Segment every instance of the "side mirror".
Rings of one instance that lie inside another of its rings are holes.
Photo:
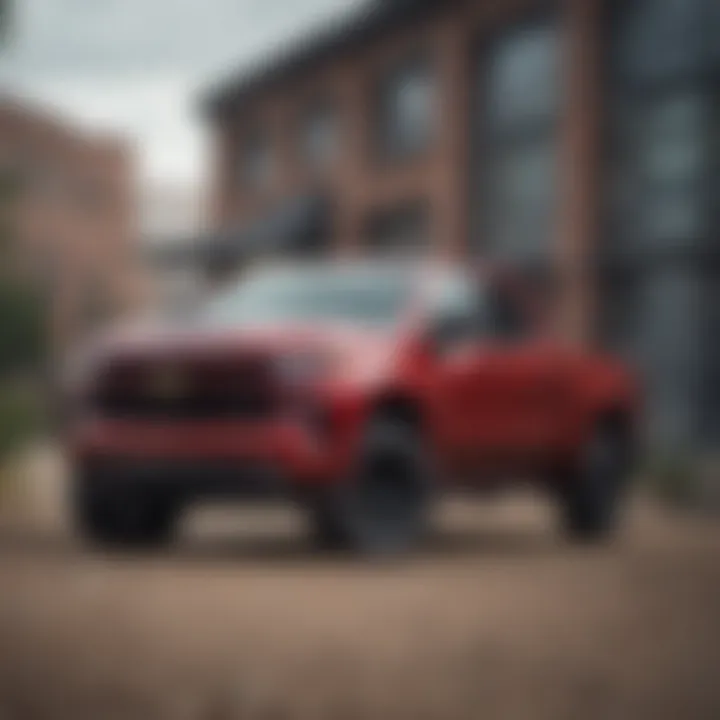
[[[470,337],[472,328],[469,318],[465,316],[455,315],[448,315],[435,321],[431,325],[427,334],[431,347],[437,351],[441,352],[454,345]]]

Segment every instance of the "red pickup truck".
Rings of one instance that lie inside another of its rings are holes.
[[[259,268],[172,327],[114,337],[98,346],[87,360],[74,389],[74,414],[68,444],[74,468],[73,499],[79,528],[88,538],[106,544],[144,546],[169,540],[179,512],[192,501],[216,497],[247,501],[257,498],[293,499],[306,508],[319,541],[372,554],[406,550],[424,530],[432,500],[441,489],[484,490],[528,478],[547,490],[559,506],[564,527],[575,539],[599,539],[611,532],[629,474],[635,442],[637,395],[630,373],[610,359],[583,352],[553,340],[522,287],[505,272],[396,262],[327,263]]]

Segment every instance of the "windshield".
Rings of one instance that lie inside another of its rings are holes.
[[[266,270],[249,277],[206,305],[201,319],[211,325],[228,326],[292,322],[338,322],[377,326],[392,325],[405,307],[411,286],[411,273],[396,268],[376,267],[356,267],[340,268],[327,265],[321,267]]]

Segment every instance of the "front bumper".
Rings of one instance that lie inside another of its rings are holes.
[[[294,484],[271,465],[231,462],[205,462],[181,463],[165,460],[129,460],[125,458],[103,457],[82,463],[76,481],[94,492],[111,494],[115,491],[146,492],[154,496],[165,496],[186,501],[206,499],[236,499],[244,501],[263,500],[286,500],[301,496],[303,488]]]
[[[91,420],[76,429],[71,436],[69,444],[71,461],[84,477],[108,478],[113,482],[137,482],[184,488],[189,492],[224,490],[230,492],[235,488],[262,486],[270,489],[271,495],[280,487],[310,487],[330,482],[342,472],[344,453],[300,424],[289,421],[278,421],[250,425],[240,422],[187,423],[177,422],[169,424],[144,423],[109,420]]]

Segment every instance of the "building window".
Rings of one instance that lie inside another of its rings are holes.
[[[513,27],[483,49],[479,63],[473,127],[472,195],[473,233],[477,242],[491,252],[520,262],[543,260],[549,251],[555,218],[559,115],[561,110],[560,94],[560,32],[556,22],[548,21],[538,24]]]
[[[607,251],[615,255],[635,255],[639,253],[673,251],[696,246],[708,235],[710,219],[707,206],[707,179],[713,171],[710,149],[714,110],[708,93],[692,84],[677,89],[673,83],[665,89],[660,86],[639,97],[634,93],[620,94],[613,100],[607,154],[608,187],[606,201],[608,238]]]
[[[607,43],[606,132],[604,154],[606,160],[603,253],[609,265],[632,279],[634,299],[618,309],[608,327],[609,340],[632,347],[647,393],[650,441],[666,444],[686,444],[698,440],[720,414],[704,359],[713,354],[708,327],[714,323],[711,286],[719,284],[716,263],[705,261],[714,257],[713,245],[720,229],[713,201],[720,179],[720,136],[717,131],[720,108],[720,63],[716,35],[720,18],[717,0],[615,0],[610,7]],[[635,318],[631,329],[623,328],[628,316]],[[605,305],[613,302],[610,292],[606,292]]]
[[[615,30],[613,59],[615,66],[619,67],[627,80],[637,85],[663,81],[672,76],[681,76],[700,70],[704,64],[707,56],[716,45],[706,28],[712,27],[715,0],[627,0],[626,4],[619,1],[618,6],[624,5],[622,20]]]
[[[301,152],[304,163],[313,170],[322,170],[331,165],[339,148],[339,130],[337,114],[333,106],[328,103],[313,105],[303,117],[301,132]]]
[[[399,206],[374,212],[368,218],[365,231],[367,246],[372,252],[395,254],[413,254],[425,251],[430,245],[430,214],[428,204],[422,201],[414,201]]]
[[[268,138],[263,133],[254,133],[248,137],[241,150],[241,157],[240,176],[243,187],[256,191],[268,189],[272,182],[275,169],[275,159],[273,149]]]
[[[554,22],[537,26],[529,26],[511,30],[494,45],[486,59],[487,87],[486,99],[488,124],[499,132],[532,130],[537,124],[555,120],[559,107],[560,94],[559,71],[559,32]]]
[[[424,56],[404,63],[394,69],[382,79],[379,89],[377,126],[378,144],[381,156],[385,158],[402,158],[415,155],[427,149],[432,141],[435,118],[435,79],[430,62]]]
[[[606,139],[607,175],[606,208],[607,252],[616,256],[683,251],[701,248],[713,235],[710,197],[713,192],[713,176],[717,167],[717,119],[720,97],[717,92],[719,71],[714,53],[711,17],[717,12],[715,0],[617,0],[611,17],[609,47],[610,58],[608,135]]]

